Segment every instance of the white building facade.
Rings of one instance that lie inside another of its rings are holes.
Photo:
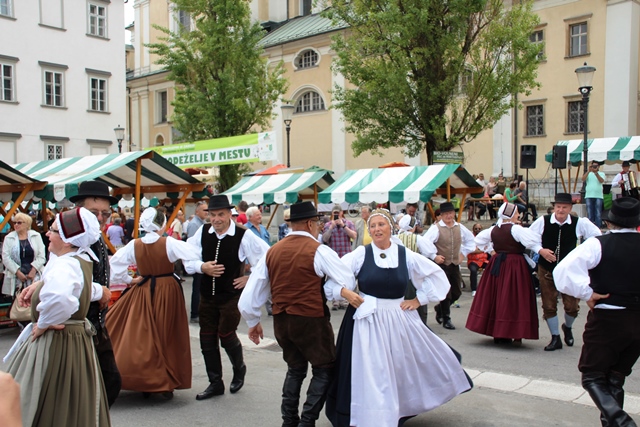
[[[56,0],[0,0],[0,50],[0,160],[10,164],[51,159],[113,153],[118,153],[118,146],[113,129],[126,123],[126,94],[124,40],[124,11],[123,0],[78,0],[74,1]]]

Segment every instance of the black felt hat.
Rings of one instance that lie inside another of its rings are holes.
[[[630,162],[628,161],[623,161],[622,163],[622,167],[628,167],[630,166]]]
[[[455,211],[455,209],[454,205],[450,202],[445,202],[441,204],[439,208],[441,213],[452,212],[450,211]]]
[[[313,218],[317,218],[321,216],[318,213],[312,202],[308,201],[298,203],[291,205],[290,210],[290,221],[293,222]]]
[[[573,204],[573,202],[571,194],[567,193],[557,193],[555,196],[555,200],[551,203],[553,204],[557,203],[568,204]]]
[[[634,198],[628,197],[622,197],[613,201],[611,209],[607,211],[603,212],[602,219],[606,221],[625,228],[634,228],[640,226],[640,201]]]
[[[110,205],[118,204],[118,199],[110,195],[109,188],[107,184],[102,182],[96,181],[85,181],[80,184],[78,194],[68,198],[70,202],[74,203],[80,200],[87,198],[98,198],[107,199]]]
[[[225,195],[212,195],[209,200],[208,209],[210,211],[212,210],[229,209],[229,210],[235,207],[235,206],[229,203],[229,198]]]

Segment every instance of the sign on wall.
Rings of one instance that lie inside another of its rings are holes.
[[[456,164],[454,163],[460,164],[464,164],[464,153],[456,151],[433,151],[433,164],[438,163],[443,164],[441,163]]]

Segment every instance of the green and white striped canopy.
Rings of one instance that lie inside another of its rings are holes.
[[[359,202],[366,203],[376,202],[381,203],[389,201],[395,203],[407,202],[414,203],[419,201],[428,202],[436,191],[445,185],[449,177],[452,193],[464,188],[466,192],[482,192],[482,188],[465,169],[458,164],[442,164],[440,165],[349,170],[342,177],[319,195],[319,203],[355,203]]]
[[[1,161],[0,162],[0,199],[2,202],[6,202],[10,200],[16,201],[23,192],[43,188],[46,183],[41,182],[26,175],[15,169],[11,166]]]
[[[142,167],[140,180],[141,188],[146,187],[146,192],[177,191],[180,186],[199,184],[199,188],[203,184],[158,154],[151,151],[136,151],[119,154],[111,154],[61,159],[17,164],[12,166],[19,172],[36,180],[49,182],[44,189],[33,192],[36,198],[52,201],[60,201],[78,194],[78,183],[89,180],[95,180],[104,182],[114,189],[119,189],[131,194],[136,185],[136,169],[137,159],[141,158]]]
[[[228,196],[233,204],[236,204],[243,200],[250,204],[281,204],[286,202],[293,203],[297,201],[300,196],[310,196],[314,195],[314,184],[317,184],[317,191],[327,188],[334,181],[330,174],[325,171],[317,172],[291,173],[283,173],[271,175],[253,176],[245,177],[232,188],[223,193]]]
[[[600,162],[605,162],[610,164],[617,163],[624,161],[640,161],[640,136],[629,136],[627,137],[622,137],[600,138],[588,139],[588,161],[594,160]],[[563,146],[567,146],[567,160],[571,162],[574,166],[580,164],[583,158],[583,138],[576,140],[566,140],[560,141],[555,145]],[[545,160],[549,163],[553,163],[553,149],[545,155]]]

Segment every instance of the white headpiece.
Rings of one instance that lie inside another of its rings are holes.
[[[167,221],[166,217],[163,213],[159,211],[154,208],[149,207],[143,211],[140,217],[140,222],[139,227],[143,230],[148,233],[157,231],[162,229],[165,225]]]
[[[55,222],[58,226],[59,234],[64,243],[68,243],[78,248],[78,253],[87,253],[94,260],[99,261],[96,255],[89,247],[99,239],[101,234],[100,225],[95,215],[85,208],[76,208],[61,213],[56,216]]]
[[[384,218],[389,224],[390,225],[392,234],[394,234],[395,230],[395,223],[390,213],[387,209],[386,209],[379,208],[372,211],[367,221],[367,226],[369,229],[369,224],[371,220],[374,216],[380,216]]]
[[[499,209],[498,214],[498,220],[496,224],[499,228],[504,221],[505,220],[509,220],[513,218],[518,212],[517,206],[514,204],[506,202],[508,203],[503,203]]]

